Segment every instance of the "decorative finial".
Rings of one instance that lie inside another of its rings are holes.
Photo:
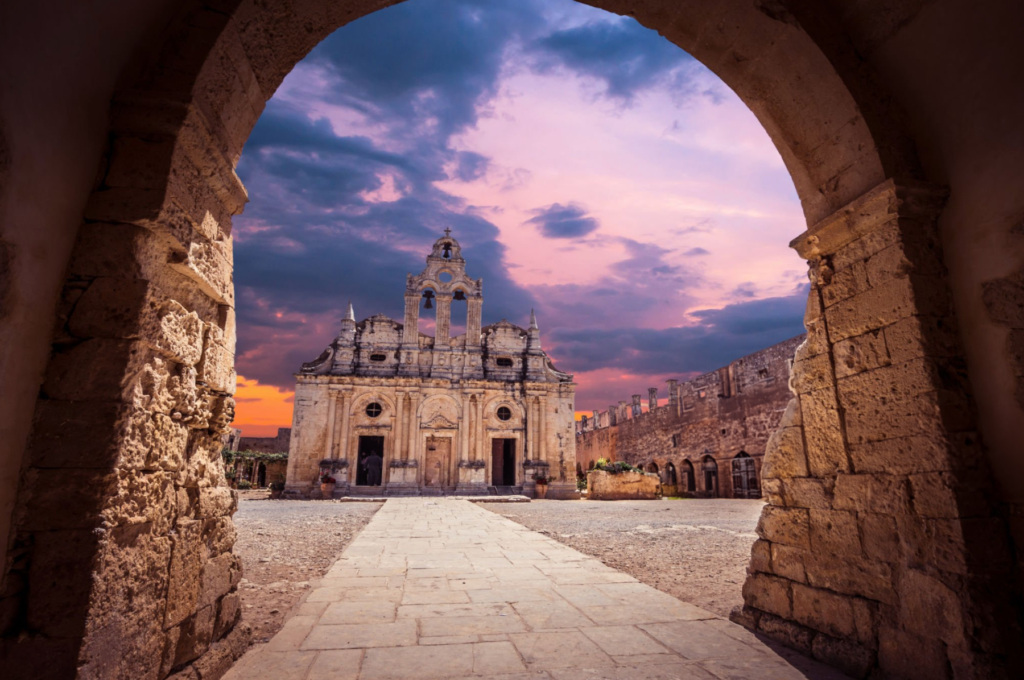
[[[530,326],[530,330],[540,330],[538,325],[537,320],[534,309],[531,309]]]
[[[444,231],[446,237],[450,236],[451,230],[449,227],[446,227]]]
[[[351,321],[355,321],[354,309],[350,300],[349,302],[347,312],[344,320]]]

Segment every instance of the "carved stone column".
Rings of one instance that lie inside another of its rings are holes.
[[[467,298],[466,347],[480,347],[480,342],[482,318],[482,297],[476,297],[472,296]]]
[[[435,294],[436,312],[435,348],[442,347],[448,347],[450,343],[450,333],[451,295],[439,292]]]

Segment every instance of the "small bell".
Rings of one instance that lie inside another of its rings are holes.
[[[432,300],[433,294],[430,290],[426,290],[423,294],[423,299],[425,297],[426,301],[424,308],[427,309],[433,309]]]
[[[447,241],[443,243],[443,257],[448,260],[451,256],[451,243]]]
[[[453,299],[459,301],[465,301],[466,299],[463,291],[461,290],[456,290],[454,294]]]
[[[427,309],[433,309],[433,306],[430,298],[427,298],[424,308]]]

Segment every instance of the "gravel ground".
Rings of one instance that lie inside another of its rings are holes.
[[[244,572],[239,588],[244,620],[253,626],[253,643],[268,641],[281,627],[285,616],[309,588],[309,580],[320,578],[338,558],[343,550],[381,507],[381,503],[269,500],[267,491],[240,491],[239,509],[234,518],[238,534],[234,550],[243,562]]]
[[[752,544],[756,538],[754,531],[764,503],[759,500],[689,499],[652,501],[540,501],[519,505],[490,504],[483,506],[531,529],[542,532],[579,551],[599,558],[606,564],[629,574],[644,583],[724,617],[736,606],[742,604],[741,591]]]

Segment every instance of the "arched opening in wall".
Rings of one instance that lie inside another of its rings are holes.
[[[261,462],[258,466],[256,473],[255,486],[259,488],[262,488],[266,486],[266,465]]]
[[[733,485],[733,498],[760,498],[761,494],[755,462],[746,452],[742,451],[731,461]]]
[[[683,477],[685,478],[685,487],[687,492],[692,494],[696,492],[696,478],[693,464],[688,460],[684,460],[681,465]]]
[[[420,294],[420,304],[418,320],[418,332],[430,335],[435,335],[437,327],[437,319],[438,305],[437,294],[433,287],[425,287]]]
[[[669,462],[666,466],[665,483],[670,486],[676,486],[678,483],[677,472],[675,467],[673,463]]]
[[[707,456],[702,460],[703,482],[703,491],[706,496],[715,497],[719,497],[718,470],[718,466],[716,461],[711,456]]]
[[[652,461],[647,466],[647,472],[655,474],[659,474],[659,467],[656,463]]]
[[[468,325],[468,301],[465,290],[460,287],[456,287],[452,292],[450,324],[451,330],[451,335],[453,338],[466,333]]]
[[[588,464],[588,471],[594,469],[596,464],[595,460],[590,460]]]
[[[230,420],[229,385],[217,381],[212,368],[217,360],[227,376],[234,358],[234,292],[231,288],[231,215],[239,213],[245,197],[229,171],[258,114],[265,92],[273,92],[300,55],[344,21],[369,12],[373,7],[359,3],[338,5],[338,10],[313,3],[301,4],[290,12],[312,11],[312,16],[293,16],[268,2],[257,6],[244,1],[245,31],[239,30],[240,20],[217,17],[230,25],[230,36],[216,46],[204,43],[195,50],[166,50],[171,56],[161,57],[159,73],[172,74],[184,83],[195,85],[195,92],[189,92],[187,102],[169,101],[186,122],[146,121],[146,115],[139,115],[139,98],[115,97],[114,126],[111,136],[113,151],[104,181],[90,205],[89,223],[84,227],[79,249],[97,248],[113,225],[118,229],[132,231],[131,238],[118,231],[117,239],[126,242],[133,238],[144,240],[156,232],[158,244],[173,243],[172,252],[159,251],[157,258],[143,247],[124,257],[140,260],[140,270],[167,268],[177,276],[184,273],[187,281],[177,289],[162,289],[161,269],[152,281],[155,292],[183,308],[182,317],[195,318],[208,327],[211,340],[202,345],[203,365],[195,369],[199,360],[183,355],[169,360],[159,356],[160,365],[180,378],[191,370],[208,372],[194,387],[202,396],[214,399],[216,412],[208,429],[194,428],[183,435],[193,453],[201,437],[216,437]],[[815,292],[807,313],[812,332],[817,333],[823,353],[832,352],[829,338],[820,335],[823,324],[816,323],[824,312],[819,287],[828,286],[836,262],[830,259],[853,239],[866,238],[878,230],[879,224],[896,225],[890,233],[899,250],[904,226],[902,219],[908,209],[914,228],[930,229],[935,216],[921,206],[937,194],[915,187],[914,198],[924,197],[924,202],[906,201],[903,185],[888,181],[887,177],[915,177],[914,167],[902,166],[899,121],[890,120],[884,91],[876,100],[862,90],[852,94],[840,79],[842,67],[828,60],[801,27],[801,22],[785,14],[782,20],[748,2],[707,2],[706,6],[699,2],[687,7],[695,16],[678,19],[664,15],[649,15],[644,7],[636,7],[637,14],[666,33],[677,44],[691,49],[697,58],[716,65],[723,77],[756,109],[785,158],[802,197],[807,223],[830,229],[829,234],[835,235],[835,224],[851,225],[850,231],[833,240],[817,238],[800,242],[801,253],[814,260]],[[346,225],[337,241],[354,254],[369,240],[362,236],[372,232],[379,241],[395,236],[390,233],[380,235],[379,227],[385,220],[374,220],[373,206],[388,204],[392,210],[400,207],[408,189],[398,175],[397,163],[385,168],[374,167],[374,178],[357,187],[365,202],[355,214],[368,218]],[[586,230],[599,221],[578,207],[565,213],[565,199],[546,198],[547,203],[531,208],[536,214],[524,221],[540,232],[558,234],[560,229]],[[619,239],[619,248],[631,249],[623,267],[631,262],[643,264],[645,272],[671,272],[680,265],[665,261],[658,251]],[[774,605],[757,596],[765,594],[772,564],[753,563],[747,607],[759,612]],[[379,260],[349,261],[371,288],[387,262],[405,264],[402,253],[396,251]],[[909,302],[895,311],[891,324],[916,324],[918,288],[904,292]],[[899,577],[911,572],[905,563],[887,562],[873,556],[862,556],[867,563],[882,565],[895,576],[886,586],[898,591],[907,580]],[[191,32],[191,27],[214,40],[218,31],[201,21],[182,25],[176,39],[203,41],[203,37]],[[474,175],[475,158],[453,155],[452,183]],[[257,266],[253,259],[237,258],[239,299],[244,301],[251,291],[244,273]],[[294,248],[296,240],[281,239],[282,235],[266,229],[268,239],[277,239],[278,246],[308,252],[333,240],[311,241]],[[157,628],[150,637],[146,630],[144,644],[127,643],[135,649],[151,648],[156,638],[159,649],[176,632]],[[281,141],[264,130],[249,140],[255,154],[270,149]],[[84,548],[75,568],[99,562],[92,558],[111,548],[106,544],[94,545]],[[186,52],[191,57],[211,52],[201,74],[192,70],[198,58],[186,64],[171,61]],[[841,427],[831,422],[805,425],[818,428],[823,436],[846,437]],[[856,298],[843,305],[864,318],[876,319],[862,299]],[[80,344],[73,364],[91,364],[80,357],[92,358],[98,342]],[[107,630],[103,624],[84,626],[87,615],[77,610],[67,617],[82,630]],[[698,39],[703,31],[689,30],[693,26],[718,26],[722,40]],[[296,323],[300,317],[287,309],[275,311],[272,303],[267,312],[281,319],[280,324]],[[914,330],[912,346],[931,347],[933,338],[927,330]],[[130,373],[124,366],[131,365],[135,371],[136,364],[118,359],[105,359],[112,369],[130,377],[143,372]],[[123,429],[110,425],[110,452],[119,450]],[[841,570],[846,568],[840,554],[815,554],[816,560],[833,560],[829,565]],[[306,116],[309,128],[328,130],[334,121]],[[181,89],[153,87],[153,101],[163,104],[170,93]],[[236,239],[238,255],[258,240],[254,229],[247,239]],[[239,76],[237,89],[210,86],[224,81],[220,76]],[[147,147],[153,139],[163,143],[164,151],[131,152],[140,146]],[[99,574],[90,587],[101,589],[114,580],[109,574]],[[197,624],[197,611],[191,610],[182,613],[181,626]],[[708,483],[708,463],[714,460],[703,460],[704,488],[717,490],[717,479]],[[132,404],[133,414],[147,418],[156,415],[137,402]],[[894,135],[883,140],[886,157],[880,157],[873,135]],[[83,262],[93,262],[76,254],[71,274],[78,278]],[[76,325],[92,339],[110,339],[86,325]],[[169,577],[157,577],[153,592],[169,592],[166,586]],[[190,660],[206,650],[176,649],[177,653]],[[134,181],[143,174],[154,186],[145,187],[145,197]],[[26,537],[54,529],[32,525],[25,528]],[[734,287],[735,299],[746,299],[751,287]],[[107,271],[101,274],[86,274],[90,286],[105,276],[118,274]],[[817,477],[834,482],[837,470],[813,473]],[[877,659],[877,648],[856,649],[866,658]],[[756,69],[750,68],[749,54],[763,55]],[[871,409],[882,404],[868,398],[857,406]],[[304,167],[296,176],[308,180],[317,176]],[[47,392],[44,401],[61,401],[60,392]],[[697,222],[685,228],[698,235],[705,226]],[[722,12],[734,12],[736,20],[718,21]],[[904,621],[886,621],[895,630],[904,630]],[[841,630],[828,621],[819,625],[825,631]],[[34,558],[45,569],[45,554],[37,551]],[[835,441],[835,450],[848,449],[849,441]],[[137,332],[120,332],[116,337],[138,338]],[[417,93],[419,104],[430,103],[422,90]],[[250,304],[267,301],[255,294],[249,296]],[[106,497],[95,500],[97,518]],[[935,421],[935,432],[945,432],[943,422]],[[91,298],[105,300],[98,286]],[[595,297],[585,291],[581,296],[589,303]],[[147,338],[150,346],[161,346],[156,338]],[[792,614],[778,611],[772,614],[785,619]],[[858,646],[863,642],[851,638],[843,642]],[[514,171],[508,172],[510,184],[517,182]],[[212,596],[219,607],[225,594]],[[804,392],[800,397],[810,399],[820,396]],[[727,327],[729,319],[719,316],[722,327]],[[910,424],[911,418],[898,418],[900,424]],[[840,215],[841,220],[828,221],[832,214]],[[918,250],[907,257],[924,257]],[[860,592],[847,594],[851,597],[865,597]],[[207,445],[205,450],[217,451],[215,445]],[[191,644],[182,635],[180,645]],[[784,574],[774,574],[771,578],[784,579]],[[83,286],[82,279],[75,278],[75,285]],[[703,257],[699,251],[686,257]],[[592,308],[583,312],[597,317]],[[871,212],[880,204],[890,207],[881,209]],[[865,332],[883,331],[883,328],[872,328]],[[773,48],[765,51],[764,45],[770,42]],[[228,96],[245,91],[247,96]],[[602,306],[608,306],[608,299],[601,299]],[[317,151],[326,151],[328,146],[319,146]],[[180,219],[183,212],[188,213],[188,219]],[[123,200],[126,195],[140,200]],[[68,403],[77,401],[66,394]],[[411,201],[416,207],[426,203]],[[688,485],[695,477],[688,474]],[[777,498],[769,502],[782,505]],[[242,56],[238,61],[228,55]],[[378,73],[366,82],[382,76]],[[691,250],[709,250],[700,246]],[[842,398],[841,390],[832,390]],[[167,517],[171,524],[179,520]],[[858,75],[853,81],[864,82]],[[437,101],[451,101],[438,96]],[[355,135],[343,133],[345,139]],[[173,157],[166,149],[174,149]],[[222,556],[211,554],[212,560]],[[265,40],[269,45],[257,44]]]

